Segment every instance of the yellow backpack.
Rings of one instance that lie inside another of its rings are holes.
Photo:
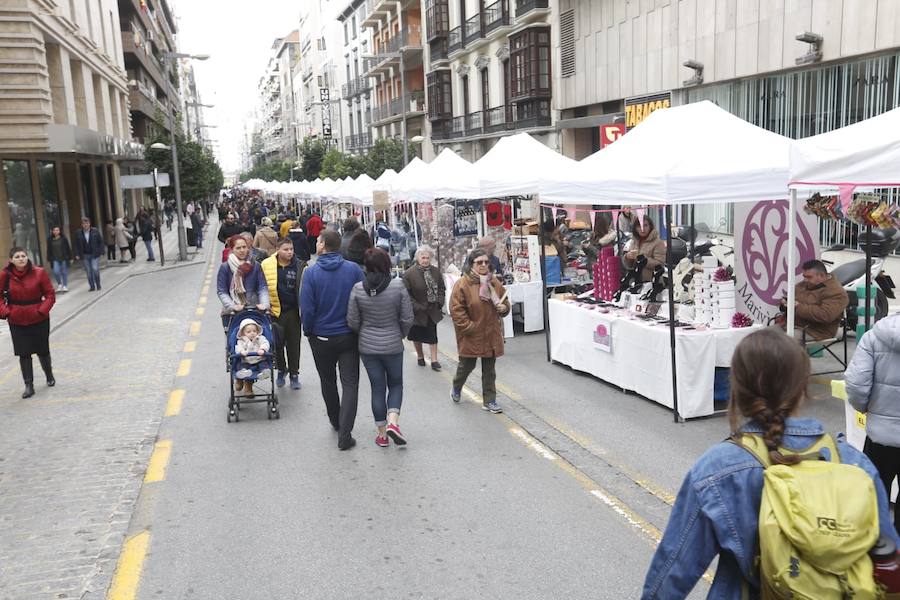
[[[826,433],[810,447],[800,451],[778,448],[784,456],[797,455],[803,459],[795,465],[773,465],[762,436],[744,433],[739,445],[751,452],[765,468],[759,519],[759,566],[763,600],[860,600],[881,599],[885,596],[873,577],[873,565],[868,553],[879,537],[878,507],[875,486],[870,476],[858,466],[842,464],[834,439]],[[831,460],[825,460],[822,449],[829,449]]]

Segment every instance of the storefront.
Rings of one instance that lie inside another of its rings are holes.
[[[36,264],[45,264],[46,240],[52,228],[58,226],[71,237],[79,227],[82,216],[90,218],[93,224],[99,226],[124,214],[123,194],[119,187],[120,165],[122,161],[134,161],[143,159],[143,147],[139,144],[71,126],[51,125],[48,152],[39,154],[7,155],[0,157],[0,256],[6,257],[10,247],[23,246]]]

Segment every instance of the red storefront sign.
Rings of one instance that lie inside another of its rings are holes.
[[[615,124],[609,124],[600,126],[600,147],[601,149],[614,142],[626,133],[626,125],[623,123],[617,123]]]

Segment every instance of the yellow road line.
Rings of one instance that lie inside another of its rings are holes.
[[[199,304],[201,305],[205,305],[207,302],[207,297],[205,296],[201,296],[199,299]]]
[[[148,550],[150,539],[150,532],[145,530],[127,539],[123,545],[123,549],[120,555],[110,588],[107,594],[107,600],[132,600],[136,597],[144,561]]]
[[[182,359],[179,364],[176,374],[177,377],[184,377],[189,375],[192,363],[191,359]]]
[[[164,416],[168,417],[171,416],[175,416],[179,414],[181,409],[183,400],[185,393],[185,389],[175,389],[171,391]]]
[[[195,341],[186,341],[183,350],[183,352],[188,353],[193,352],[196,350],[196,346],[197,342]]]
[[[172,440],[161,440],[156,443],[153,451],[145,474],[144,483],[151,483],[163,481],[165,478],[167,466],[171,455]]]
[[[209,292],[209,285],[207,284],[202,288],[201,293],[202,296],[207,296]]]
[[[205,308],[201,306],[198,306],[195,312],[195,315],[198,316],[202,316],[205,312]]]
[[[190,328],[190,336],[198,336],[202,325],[202,321],[192,321]]]

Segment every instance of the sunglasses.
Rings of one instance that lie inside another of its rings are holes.
[[[472,264],[479,265],[488,265],[490,261],[488,260],[477,260],[472,262],[474,263]]]

